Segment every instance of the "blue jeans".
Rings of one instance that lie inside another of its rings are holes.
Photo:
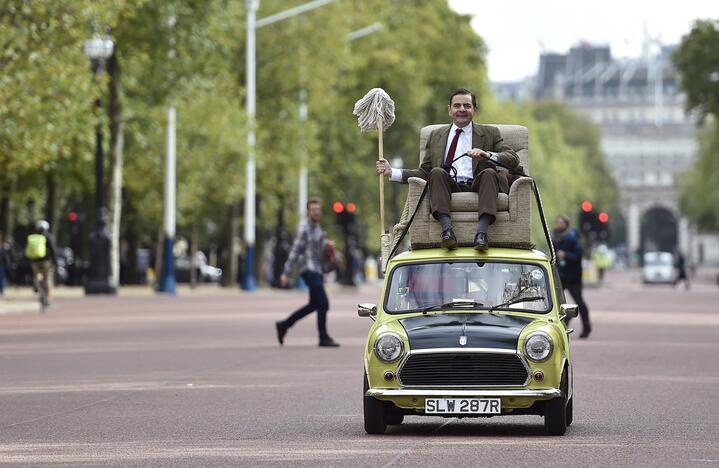
[[[329,301],[324,286],[323,276],[321,274],[309,271],[305,271],[300,275],[309,289],[309,303],[293,313],[285,320],[284,325],[288,328],[301,319],[313,312],[317,310],[317,325],[320,339],[327,338],[328,334],[326,328],[326,314],[329,308]]]
[[[0,265],[0,294],[3,294],[4,290],[5,278],[5,270],[4,266]]]

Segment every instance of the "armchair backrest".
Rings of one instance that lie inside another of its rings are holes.
[[[521,125],[487,124],[498,128],[506,144],[516,152],[520,159],[522,165],[526,174],[529,175],[530,171],[528,157],[528,129]],[[420,147],[419,164],[423,161],[425,154],[425,148],[428,137],[431,131],[446,124],[436,124],[423,127],[420,132]]]

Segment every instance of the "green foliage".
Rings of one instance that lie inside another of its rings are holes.
[[[11,173],[18,176],[18,196],[42,193],[43,172],[51,169],[63,185],[66,200],[87,199],[92,190],[93,99],[100,94],[107,102],[105,78],[94,81],[81,47],[93,23],[109,28],[116,43],[116,54],[121,71],[125,148],[123,235],[152,243],[161,224],[168,106],[177,109],[177,151],[178,223],[181,231],[193,225],[224,224],[228,207],[244,199],[247,123],[245,112],[245,6],[241,0],[94,1],[38,2],[0,0],[0,41],[4,46],[0,61],[0,179]],[[257,30],[257,187],[261,202],[258,229],[274,226],[276,210],[283,207],[289,215],[288,226],[295,226],[299,170],[304,160],[310,170],[310,195],[322,196],[328,220],[332,200],[355,201],[369,249],[379,250],[378,180],[372,163],[378,156],[376,131],[362,135],[352,114],[353,104],[372,87],[384,87],[396,102],[397,120],[385,135],[384,157],[402,157],[405,168],[418,165],[418,130],[426,124],[447,122],[447,97],[454,88],[465,87],[476,92],[481,110],[477,122],[522,123],[530,129],[532,174],[539,179],[550,215],[572,211],[583,196],[614,203],[614,189],[600,153],[596,128],[560,105],[515,106],[496,103],[488,91],[484,42],[470,26],[470,18],[456,13],[443,0],[369,0],[362,2],[340,1]],[[259,18],[302,4],[305,0],[262,0]],[[348,43],[346,34],[378,21],[384,27],[378,32]],[[300,116],[300,100],[305,98],[310,113],[305,121]],[[398,196],[402,202],[407,189],[402,187]],[[395,221],[388,216],[387,228]]]
[[[673,59],[681,78],[681,85],[687,95],[687,109],[697,111],[702,119],[710,113],[719,118],[719,46],[719,20],[700,20],[696,21],[690,33],[683,38],[679,48],[673,55]]]
[[[719,185],[719,121],[715,121],[701,129],[699,137],[700,144],[698,158],[694,166],[687,171],[680,180],[679,184],[680,194],[680,204],[682,212],[686,214],[692,223],[696,225],[702,230],[712,232],[719,232]]]
[[[713,117],[699,132],[700,149],[697,161],[680,179],[679,184],[681,209],[696,226],[705,231],[719,232],[719,161],[719,75],[719,20],[697,20],[688,35],[683,38],[679,48],[673,55],[675,65],[681,77],[681,85],[687,96],[687,109],[697,111],[702,124],[708,115]]]
[[[67,160],[79,154],[91,153],[91,131],[93,119],[89,65],[83,53],[81,27],[90,11],[78,2],[34,2],[5,0],[0,6],[0,119],[0,179],[15,173],[20,179],[34,171],[41,170],[53,160]]]

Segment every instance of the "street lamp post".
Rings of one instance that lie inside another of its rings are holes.
[[[256,144],[255,127],[256,103],[256,30],[260,28],[306,12],[330,3],[337,0],[315,0],[261,19],[257,21],[256,16],[259,5],[259,0],[245,0],[246,12],[246,103],[248,126],[247,141],[248,147],[247,154],[245,203],[244,208],[245,221],[244,226],[244,236],[246,244],[246,273],[242,288],[253,292],[256,288],[254,272],[256,216],[256,171],[255,148]]]
[[[95,230],[90,236],[90,266],[85,285],[85,294],[116,294],[116,279],[112,277],[110,266],[110,232],[107,226],[107,211],[104,205],[105,200],[104,171],[104,160],[102,126],[99,114],[95,130],[96,143],[95,148],[95,196],[96,226]],[[105,62],[113,55],[114,43],[108,36],[102,37],[96,32],[91,39],[85,42],[84,47],[85,53],[91,61],[95,78],[104,70]],[[99,96],[95,101],[96,108],[99,113],[103,105]]]

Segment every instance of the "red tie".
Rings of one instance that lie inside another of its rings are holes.
[[[455,135],[450,145],[446,158],[445,165],[447,166],[451,166],[453,161],[457,146],[459,137],[463,130],[459,128],[455,130]]]

